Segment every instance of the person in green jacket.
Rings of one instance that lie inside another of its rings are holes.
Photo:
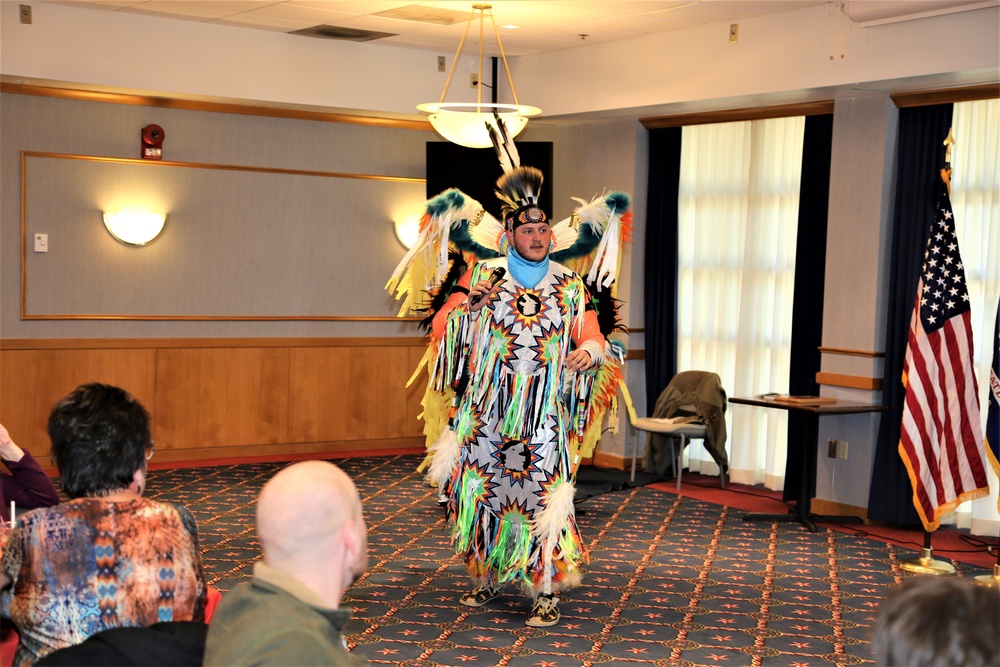
[[[368,659],[348,652],[343,632],[352,612],[340,606],[344,591],[367,567],[367,530],[358,493],[350,477],[331,462],[305,461],[285,467],[264,485],[257,502],[257,531],[264,558],[254,566],[254,578],[225,595],[212,619],[207,638],[204,667],[312,665],[369,665]]]

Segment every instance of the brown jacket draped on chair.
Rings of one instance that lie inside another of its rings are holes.
[[[706,448],[725,474],[728,470],[728,456],[725,448],[727,433],[724,415],[727,407],[727,396],[718,373],[704,371],[686,371],[676,374],[657,400],[652,418],[692,417],[692,422],[703,422],[707,428]],[[643,465],[645,470],[663,475],[673,472],[673,462],[664,436],[651,433],[643,457]]]

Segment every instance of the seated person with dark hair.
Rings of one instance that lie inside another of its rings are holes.
[[[52,507],[33,510],[19,517],[0,562],[0,589],[10,587],[9,615],[21,636],[14,662],[15,667],[26,667],[55,650],[80,643],[97,632],[118,627],[146,627],[162,621],[204,621],[206,590],[195,520],[187,508],[141,498],[146,482],[146,461],[153,454],[148,412],[136,399],[120,388],[96,383],[80,386],[55,405],[47,422],[53,456],[69,501]]]
[[[873,646],[876,664],[883,667],[1000,667],[1000,588],[979,585],[957,576],[942,576],[922,575],[907,580],[901,588],[890,595],[880,607],[874,633]]]

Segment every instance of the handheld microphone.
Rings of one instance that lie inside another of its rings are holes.
[[[492,271],[489,280],[492,286],[495,286],[501,282],[506,274],[506,270],[502,267],[495,267]],[[487,293],[484,293],[470,303],[476,306],[485,297]]]

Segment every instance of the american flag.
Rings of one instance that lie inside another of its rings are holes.
[[[927,532],[934,531],[940,524],[940,518],[963,502],[987,495],[988,487],[977,384],[973,368],[973,342],[970,320],[970,304],[948,190],[943,182],[934,217],[928,234],[915,303],[910,325],[902,380],[906,388],[899,451],[912,482],[915,506]]]

